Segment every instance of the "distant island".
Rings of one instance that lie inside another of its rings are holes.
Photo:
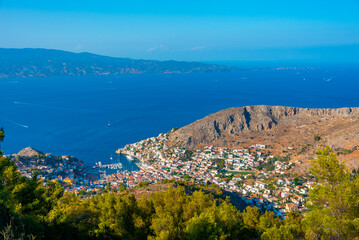
[[[59,76],[74,76],[97,75],[111,75],[130,74],[153,73],[191,73],[214,72],[224,72],[237,71],[237,67],[226,66],[196,62],[172,61],[138,60],[127,58],[118,58],[98,55],[86,52],[82,53],[76,53],[58,50],[44,49],[10,49],[0,48],[0,78],[44,77]]]

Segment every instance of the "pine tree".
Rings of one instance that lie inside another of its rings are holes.
[[[351,239],[359,236],[359,201],[358,197],[359,191],[359,177],[352,178],[344,162],[340,162],[338,157],[331,148],[327,147],[322,150],[318,150],[316,159],[312,160],[312,164],[311,173],[317,178],[318,182],[309,192],[309,197],[308,206],[310,210],[309,214],[304,218],[304,227],[306,230],[306,239]]]

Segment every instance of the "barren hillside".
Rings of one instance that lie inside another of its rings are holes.
[[[217,112],[186,126],[181,128],[172,134],[167,144],[170,146],[180,146],[192,149],[198,148],[205,145],[210,145],[233,148],[248,147],[254,144],[262,144],[269,145],[269,149],[276,154],[280,154],[287,151],[291,153],[294,159],[299,159],[306,160],[311,156],[316,148],[328,145],[334,148],[342,148],[354,151],[359,144],[359,108],[316,109],[276,106],[269,106],[261,105],[259,106],[251,106],[232,108]],[[349,156],[351,167],[359,167],[359,160],[354,160]],[[293,150],[287,150],[293,148]]]

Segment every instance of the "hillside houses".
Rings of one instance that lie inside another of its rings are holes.
[[[259,205],[264,209],[278,209],[277,212],[281,217],[289,209],[295,209],[290,204],[286,211],[286,203],[290,202],[298,205],[298,209],[303,208],[303,203],[306,199],[306,196],[311,185],[305,184],[301,186],[295,186],[293,177],[278,177],[285,174],[286,170],[291,168],[292,164],[286,161],[279,160],[273,161],[276,156],[268,155],[264,155],[260,150],[266,149],[266,145],[258,144],[252,145],[251,148],[257,150],[218,148],[211,146],[206,146],[201,149],[197,149],[192,152],[190,159],[183,159],[186,150],[174,148],[171,149],[158,147],[164,145],[164,141],[169,136],[163,133],[160,138],[152,138],[141,141],[138,143],[128,145],[124,148],[129,150],[131,155],[141,153],[142,158],[140,160],[144,166],[139,176],[135,176],[135,178],[149,182],[158,182],[164,179],[168,179],[183,180],[183,176],[187,175],[196,182],[201,183],[213,183],[228,191],[240,193],[246,201],[255,205]],[[231,171],[237,172],[244,171],[255,171],[255,178],[250,179],[245,175],[233,175]],[[256,169],[263,164],[270,164],[273,162],[273,171],[257,171]],[[127,186],[131,187],[137,181],[131,180]]]
[[[239,194],[248,205],[256,206],[263,210],[272,210],[279,216],[283,217],[286,211],[305,211],[304,203],[307,198],[308,190],[314,183],[305,178],[303,183],[296,185],[294,178],[285,172],[292,166],[290,162],[265,153],[266,145],[255,144],[251,149],[237,149],[219,148],[208,146],[192,151],[182,148],[168,148],[165,143],[170,133],[166,133],[154,138],[149,138],[136,143],[129,144],[117,152],[135,157],[140,161],[139,165],[142,170],[130,172],[119,172],[112,174],[101,173],[96,169],[85,166],[83,162],[66,155],[60,157],[46,154],[40,158],[27,159],[26,161],[16,161],[22,175],[30,177],[33,167],[42,171],[40,177],[54,179],[64,184],[65,190],[77,193],[81,191],[95,191],[109,185],[113,188],[119,188],[123,185],[129,188],[133,188],[144,182],[151,184],[159,183],[165,180],[184,181],[184,177],[197,184],[216,184],[224,190]],[[273,171],[262,166],[270,166]]]

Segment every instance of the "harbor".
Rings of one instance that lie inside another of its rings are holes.
[[[130,172],[137,171],[141,169],[141,164],[140,164],[138,159],[131,155],[126,155],[128,154],[120,153],[122,154],[117,154],[112,158],[118,162],[122,164],[122,169],[119,171],[126,171]]]
[[[102,164],[101,162],[97,162],[99,163],[96,163],[96,167],[103,169],[104,168],[114,170],[119,170],[123,168],[123,167],[122,163],[118,162],[119,163],[107,164]]]

